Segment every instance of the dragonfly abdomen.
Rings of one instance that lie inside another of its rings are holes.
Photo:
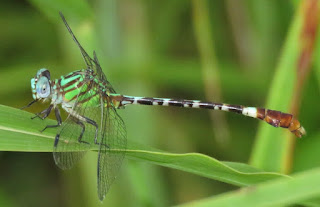
[[[304,129],[296,118],[294,118],[292,114],[289,114],[278,111],[261,108],[253,107],[249,107],[238,105],[233,105],[229,104],[208,102],[204,102],[197,100],[186,100],[158,98],[140,97],[127,96],[117,95],[111,95],[112,99],[113,99],[118,103],[117,106],[118,107],[124,106],[128,104],[149,105],[173,106],[177,107],[192,108],[201,108],[214,110],[218,110],[232,112],[255,118],[262,120],[275,127],[287,128],[294,134],[298,137],[300,137],[306,133]]]

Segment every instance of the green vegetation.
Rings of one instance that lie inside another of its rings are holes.
[[[203,1],[159,1],[117,0],[88,2],[81,0],[56,1],[50,0],[31,0],[26,2],[14,1],[3,3],[0,8],[1,40],[0,55],[0,206],[173,206],[285,206],[294,204],[320,206],[320,158],[319,104],[320,74],[320,32],[317,33],[320,5],[312,5],[312,1]],[[90,55],[95,50],[107,77],[119,94],[140,96],[196,99],[245,105],[264,107],[296,114],[307,131],[307,136],[297,140],[287,129],[278,129],[260,121],[230,113],[203,110],[140,106],[129,106],[119,112],[127,126],[129,144],[125,162],[118,177],[103,203],[98,202],[96,186],[96,151],[95,147],[73,170],[63,171],[55,166],[51,153],[56,129],[49,129],[42,133],[38,132],[49,123],[55,123],[53,113],[47,120],[29,119],[36,113],[47,107],[48,103],[39,103],[23,111],[17,110],[32,100],[30,80],[40,68],[47,67],[51,72],[51,77],[55,78],[85,66],[79,52],[60,19],[59,10],[63,13],[81,43]]]

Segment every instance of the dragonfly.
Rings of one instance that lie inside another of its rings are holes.
[[[29,107],[36,102],[41,101],[51,101],[50,106],[44,110],[35,114],[34,118],[38,117],[44,120],[54,110],[55,116],[57,121],[57,125],[47,125],[41,132],[49,128],[58,128],[54,143],[53,155],[56,165],[62,169],[70,169],[79,161],[92,146],[98,147],[97,176],[97,181],[98,197],[102,201],[116,177],[122,164],[127,146],[127,134],[124,122],[117,112],[118,109],[122,109],[128,105],[172,106],[187,108],[196,108],[227,111],[262,120],[263,121],[275,127],[280,127],[289,129],[295,136],[300,137],[306,134],[305,130],[297,119],[293,115],[279,111],[262,108],[201,101],[197,100],[163,98],[141,97],[122,95],[117,93],[107,79],[103,72],[95,52],[92,59],[80,44],[71,29],[61,11],[60,15],[68,31],[77,45],[86,64],[86,68],[69,73],[57,79],[51,79],[49,69],[41,68],[31,80],[31,85],[33,101],[23,108]],[[62,121],[58,105],[68,114],[66,120]]]

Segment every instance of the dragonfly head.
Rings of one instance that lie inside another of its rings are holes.
[[[38,71],[35,77],[31,79],[31,84],[33,99],[37,100],[40,99],[45,99],[49,97],[51,93],[50,74],[49,70],[48,70],[44,68]]]

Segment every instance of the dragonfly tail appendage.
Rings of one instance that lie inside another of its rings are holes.
[[[234,105],[219,103],[208,102],[204,102],[196,100],[186,100],[158,98],[138,97],[117,95],[113,97],[117,102],[118,108],[129,104],[148,105],[153,105],[172,106],[188,108],[203,108],[207,109],[227,111],[236,113],[255,118],[262,120],[275,127],[288,128],[295,136],[300,137],[306,134],[305,130],[297,119],[292,116],[294,115],[281,112],[262,108],[252,107],[247,107],[239,105]]]
[[[261,108],[256,108],[257,110],[257,118],[264,121],[273,126],[276,127],[288,128],[295,136],[299,137],[299,138],[306,134],[306,132],[303,126],[301,126],[300,122],[291,114],[284,113],[279,111],[277,111]]]

